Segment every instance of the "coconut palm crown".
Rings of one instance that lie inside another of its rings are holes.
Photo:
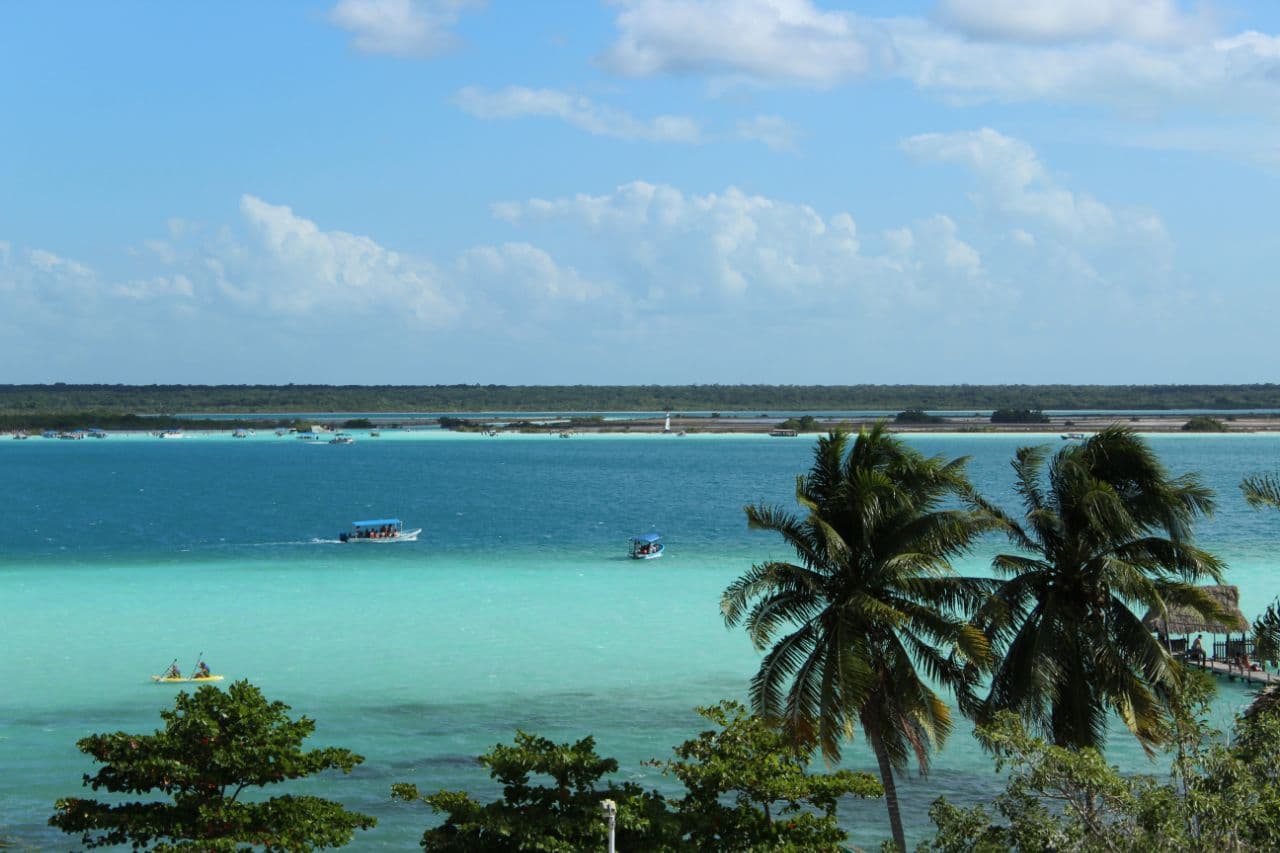
[[[803,512],[798,515],[779,507],[746,506],[749,527],[779,533],[796,554],[797,562],[770,561],[757,564],[725,590],[721,607],[727,626],[744,625],[757,650],[766,651],[749,690],[756,713],[783,721],[801,749],[819,748],[829,762],[839,759],[842,742],[860,725],[877,758],[896,844],[905,850],[893,776],[914,755],[922,772],[927,770],[930,751],[944,740],[952,727],[949,707],[930,685],[969,684],[989,659],[987,639],[959,615],[976,606],[993,590],[992,580],[958,577],[948,560],[966,551],[975,537],[994,523],[984,512],[963,507],[956,498],[971,490],[964,472],[967,459],[927,458],[892,435],[881,422],[860,432],[850,448],[849,436],[838,431],[818,439],[811,471],[797,478],[796,499]]]
[[[1192,523],[1214,511],[1212,492],[1193,475],[1170,476],[1145,441],[1124,427],[1115,426],[1051,455],[1046,446],[1019,448],[1012,464],[1024,513],[1018,521],[978,498],[976,503],[1001,518],[1011,541],[1021,553],[997,555],[992,565],[1005,580],[974,619],[991,635],[998,659],[982,711],[1012,710],[1062,747],[1104,746],[1110,712],[1115,712],[1147,751],[1163,740],[1165,714],[1162,699],[1177,689],[1178,666],[1159,639],[1144,627],[1137,612],[1187,607],[1209,619],[1223,618],[1217,603],[1193,584],[1207,580],[1221,582],[1221,561],[1192,544]]]

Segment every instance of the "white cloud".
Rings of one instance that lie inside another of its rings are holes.
[[[1280,115],[1280,37],[1251,31],[1214,39],[1212,22],[1205,14],[1185,14],[1173,0],[1083,0],[1073,3],[1034,0],[954,0],[939,7],[938,24],[919,17],[869,18],[847,12],[821,10],[810,0],[621,0],[616,20],[617,39],[601,59],[606,67],[624,76],[643,77],[670,74],[706,75],[717,87],[736,81],[818,88],[853,82],[872,76],[906,79],[918,88],[954,99],[1019,101],[1040,100],[1099,104],[1144,114],[1188,106],[1217,113]]]
[[[854,217],[844,212],[825,217],[809,206],[746,193],[736,188],[705,195],[687,194],[674,187],[633,181],[607,194],[508,202],[494,207],[495,215],[522,227],[565,230],[572,244],[590,246],[594,264],[613,271],[639,304],[657,301],[671,309],[757,311],[766,317],[786,304],[788,313],[801,305],[826,306],[824,310],[892,312],[903,303],[940,305],[985,288],[985,273],[978,252],[958,237],[955,223],[943,216],[928,220],[893,244],[887,254],[864,254]]]
[[[303,314],[322,309],[361,313],[382,312],[407,313],[430,325],[448,325],[459,309],[440,284],[438,274],[431,264],[390,251],[369,238],[340,231],[322,231],[314,222],[296,215],[288,206],[272,205],[247,193],[241,199],[240,210],[257,244],[242,267],[240,290],[251,292],[271,310],[288,314]]]
[[[1116,39],[1158,43],[1186,41],[1206,34],[1208,21],[1201,15],[1185,15],[1174,0],[1009,0],[939,0],[935,15],[946,25],[972,37],[1033,42],[1057,42],[1098,39]]]
[[[583,278],[574,269],[558,265],[549,253],[528,243],[512,242],[497,246],[476,247],[464,252],[455,265],[461,279],[489,292],[490,296],[500,299],[508,309],[514,307],[519,311],[544,310],[558,302],[586,303],[609,295],[609,289]]]
[[[27,257],[30,264],[36,271],[53,274],[65,280],[77,279],[84,280],[94,277],[92,270],[80,263],[73,260],[66,259],[46,250],[40,249],[32,249],[27,251]]]
[[[743,139],[759,142],[776,151],[796,151],[799,132],[794,125],[781,117],[772,115],[759,115],[751,119],[740,121],[738,125],[738,135]]]
[[[871,61],[854,15],[819,10],[810,0],[630,0],[621,0],[617,23],[619,38],[602,57],[602,64],[617,73],[634,78],[666,73],[707,73],[826,86],[866,71]]]
[[[354,34],[353,45],[361,53],[423,58],[435,56],[452,48],[456,39],[450,28],[457,23],[461,10],[478,4],[473,0],[341,0],[327,13],[331,23]]]
[[[1167,241],[1163,225],[1153,213],[1137,210],[1118,213],[1088,194],[1067,189],[1052,178],[1029,144],[985,127],[979,131],[923,134],[905,140],[901,145],[907,153],[923,161],[958,164],[966,167],[978,177],[981,188],[978,201],[1000,215],[1050,228],[1075,240],[1109,242],[1120,237],[1120,231],[1139,234],[1148,239]]]
[[[494,92],[472,86],[459,90],[456,101],[465,112],[483,119],[501,119],[535,116],[559,118],[572,126],[592,134],[624,139],[663,142],[697,143],[702,137],[697,121],[687,117],[664,115],[645,121],[640,120],[623,111],[598,104],[584,97],[550,89],[535,89],[513,86]]]

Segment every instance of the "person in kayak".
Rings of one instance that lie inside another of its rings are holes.
[[[198,663],[193,677],[198,678],[208,678],[211,674],[207,665],[202,659]]]
[[[181,678],[181,674],[175,660],[175,662],[171,664],[167,671],[165,672],[163,677],[168,678]]]

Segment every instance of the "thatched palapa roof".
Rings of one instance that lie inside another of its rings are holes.
[[[1249,631],[1250,625],[1239,609],[1239,587],[1226,585],[1208,585],[1199,588],[1217,601],[1220,608],[1230,616],[1226,623],[1210,621],[1190,608],[1172,607],[1165,615],[1152,608],[1143,618],[1143,623],[1148,629],[1170,635],[1200,633],[1223,634]]]

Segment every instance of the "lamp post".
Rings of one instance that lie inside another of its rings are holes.
[[[601,810],[607,822],[608,828],[608,853],[615,853],[615,836],[617,809],[616,803],[611,799],[606,799],[601,802]]]

